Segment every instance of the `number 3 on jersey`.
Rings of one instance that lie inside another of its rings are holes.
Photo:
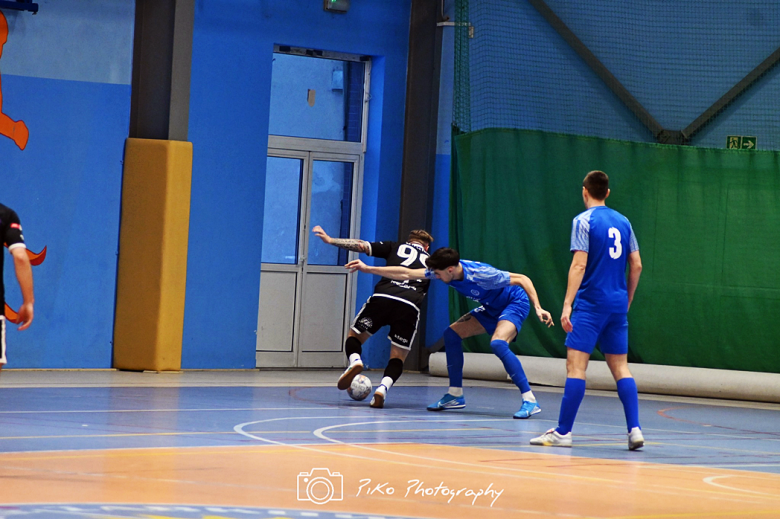
[[[419,254],[417,249],[406,244],[401,244],[397,251],[397,255],[402,258],[405,258],[401,265],[407,267],[415,262],[418,258]],[[424,266],[426,264],[425,260],[427,256],[421,256],[420,259],[421,262]]]
[[[608,237],[614,239],[614,246],[609,248],[609,253],[611,258],[615,259],[619,259],[621,257],[622,253],[621,235],[619,230],[614,227],[608,229]]]

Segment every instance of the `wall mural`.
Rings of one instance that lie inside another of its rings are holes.
[[[23,120],[15,121],[3,112],[3,104],[1,78],[0,76],[0,134],[12,139],[21,150],[24,150],[27,144],[29,136],[29,131]],[[8,37],[8,24],[4,15],[0,10],[0,59],[2,56],[3,47],[7,41]]]

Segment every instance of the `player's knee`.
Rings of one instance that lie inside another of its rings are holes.
[[[499,356],[499,357],[506,353],[509,349],[507,342],[502,340],[493,340],[490,344],[491,349],[495,355]]]
[[[450,327],[448,327],[443,334],[444,342],[445,340],[445,345],[449,344],[453,344],[460,343],[461,339],[457,332]]]

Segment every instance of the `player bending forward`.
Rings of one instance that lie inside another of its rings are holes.
[[[427,268],[411,269],[392,267],[371,267],[356,259],[345,266],[352,271],[359,271],[399,280],[439,279],[465,296],[477,301],[482,305],[451,324],[443,334],[450,385],[448,393],[438,401],[426,408],[431,411],[465,408],[462,384],[464,359],[462,347],[462,339],[484,333],[491,333],[491,349],[500,359],[510,377],[521,391],[523,403],[513,418],[525,419],[541,411],[519,360],[509,348],[509,343],[515,340],[530,310],[531,302],[540,321],[553,327],[551,315],[541,307],[533,284],[528,276],[499,270],[487,264],[460,259],[458,252],[449,248],[439,248],[427,259]]]
[[[416,334],[420,315],[420,306],[427,292],[430,283],[428,279],[397,281],[383,277],[376,285],[373,295],[369,298],[353,321],[345,345],[345,352],[350,364],[338,380],[337,386],[341,391],[349,388],[355,376],[363,371],[361,356],[363,343],[383,326],[390,325],[388,338],[391,342],[390,358],[381,381],[370,403],[372,408],[383,408],[389,390],[402,374],[404,362],[410,350]],[[345,249],[385,259],[387,265],[403,270],[425,268],[429,247],[434,238],[425,230],[413,230],[406,241],[402,243],[389,241],[372,242],[356,239],[333,239],[319,226],[315,226],[312,231],[326,243]]]

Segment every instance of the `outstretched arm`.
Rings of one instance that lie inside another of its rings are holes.
[[[18,312],[18,317],[20,325],[18,329],[23,330],[27,329],[30,325],[33,319],[33,308],[34,304],[33,285],[32,271],[30,262],[27,254],[27,250],[23,247],[16,247],[10,251],[13,256],[16,275],[21,291],[23,299],[23,303]]]
[[[549,327],[555,326],[550,313],[543,309],[540,304],[536,290],[530,278],[524,275],[510,272],[510,285],[521,286],[525,291],[534,307],[539,320]]]
[[[561,323],[563,328],[567,333],[571,332],[573,328],[570,319],[572,311],[572,307],[574,299],[581,285],[584,275],[587,263],[588,253],[583,251],[575,251],[573,257],[568,276],[567,292],[565,296],[561,319]]]
[[[426,279],[425,275],[426,269],[410,269],[403,267],[380,267],[367,265],[360,260],[352,260],[344,266],[351,272],[359,271],[370,274],[379,275],[386,278],[400,281],[407,280],[411,280]]]
[[[361,253],[370,253],[370,247],[369,243],[363,240],[355,239],[348,239],[332,238],[323,230],[321,226],[317,225],[312,230],[318,237],[322,239],[325,243],[333,245],[343,249]]]

